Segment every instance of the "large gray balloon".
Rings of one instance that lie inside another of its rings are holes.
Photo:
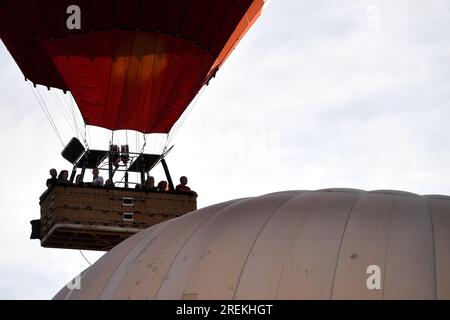
[[[259,197],[234,200],[201,209],[176,219],[170,220],[140,232],[121,243],[82,273],[79,285],[65,287],[56,295],[56,299],[444,299],[450,299],[450,196],[424,196],[398,191],[366,191],[349,189],[329,189],[316,191],[289,191],[270,194]]]

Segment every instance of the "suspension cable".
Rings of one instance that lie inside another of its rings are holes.
[[[82,120],[79,118],[77,110],[75,106],[75,100],[74,100],[72,95],[71,94],[68,98],[70,101],[70,105],[74,121],[80,133],[82,132],[81,127],[82,126],[81,123],[84,123],[84,119]],[[86,137],[83,138],[86,139]]]
[[[79,137],[79,134],[76,129],[73,125],[71,121],[69,120],[70,116],[71,115],[68,115],[67,111],[64,106],[59,99],[53,90],[51,90],[52,95],[54,100],[56,104],[60,109],[65,119],[76,136]]]
[[[141,153],[144,153],[144,149],[145,149],[147,143],[147,139],[145,134],[143,134],[144,143],[143,144],[141,151]]]
[[[87,139],[87,126],[88,125],[84,124],[84,134],[83,138],[86,149],[89,149],[89,145]]]
[[[80,137],[80,132],[76,122],[76,119],[73,118],[73,113],[69,103],[67,101],[63,93],[63,97],[60,99],[57,94],[54,94],[55,98],[57,98],[58,101],[61,101],[62,99],[62,103],[60,102],[65,108],[68,118],[72,118],[71,123],[73,123],[74,128],[76,132],[77,137]]]
[[[167,148],[169,144],[169,134],[166,135],[166,140],[164,144],[162,154],[164,154],[167,150]]]
[[[113,143],[114,141],[114,130],[112,130],[111,133],[111,138],[109,144],[110,147]]]
[[[174,137],[175,137],[179,130],[185,122],[187,118],[195,107],[200,99],[202,97],[206,87],[202,87],[197,95],[192,102],[184,112],[169,132],[167,136],[166,142],[164,146],[164,150],[166,150],[168,146],[172,141]]]
[[[82,256],[89,265],[92,266],[92,264],[85,256],[81,250],[78,251],[80,252]]]
[[[59,140],[62,146],[65,147],[64,141],[63,140],[47,108],[43,99],[38,90],[34,90],[31,83],[29,83],[29,87],[37,101],[41,109],[44,113],[46,117],[53,129],[55,134]],[[41,102],[40,98],[41,99],[43,100]]]
[[[80,136],[81,137],[83,137],[82,129],[84,122],[83,118],[80,120],[79,114],[75,104],[74,102],[75,102],[71,94],[71,93],[67,94],[63,94],[63,98],[62,99],[67,107],[68,112],[72,114],[73,122],[76,129]]]

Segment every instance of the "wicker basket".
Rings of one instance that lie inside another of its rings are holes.
[[[88,186],[58,185],[49,190],[41,200],[41,245],[46,247],[94,250],[108,250],[126,238],[140,230],[169,219],[181,216],[196,209],[196,195],[192,194],[162,192],[149,192],[120,188],[107,188]]]

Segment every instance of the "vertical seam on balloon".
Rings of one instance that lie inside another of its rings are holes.
[[[212,54],[211,49],[214,43],[217,39],[218,35],[220,35],[222,30],[224,27],[233,9],[236,4],[234,3],[232,3],[219,28],[218,29],[216,34],[211,39],[208,45],[207,46],[209,52],[217,59],[217,58],[220,53],[216,55]],[[231,36],[236,29],[234,29],[229,36]],[[225,40],[225,46],[226,44],[227,40],[226,42]]]
[[[47,22],[47,20],[42,8],[42,5],[38,5],[40,14],[41,14],[42,19],[44,28],[45,28],[46,33],[47,33],[50,38],[52,37],[52,33],[51,35]]]
[[[154,101],[153,98],[153,92],[154,78],[152,75],[156,73],[154,72],[155,66],[155,62],[157,57],[158,47],[158,39],[160,36],[160,34],[155,32],[152,38],[153,43],[152,48],[154,53],[152,58],[150,74],[149,79],[146,86],[144,99],[148,101],[148,107],[146,108],[148,116],[149,116],[147,120],[144,119],[146,129],[144,133],[148,133],[151,131],[150,124],[151,114],[153,113],[152,108],[154,105],[152,101]]]
[[[112,9],[113,13],[112,20],[113,29],[117,29],[118,28],[117,23],[117,0],[113,0],[113,5],[112,3],[113,11]]]
[[[356,204],[361,196],[360,194],[357,194],[349,210],[342,230],[342,234],[339,242],[338,253],[337,251],[336,261],[333,274],[333,277],[330,290],[330,300],[332,300],[334,295],[335,286],[335,282],[337,273],[337,269],[339,264],[341,253],[342,248],[345,235],[351,216],[354,208]]]
[[[438,284],[437,279],[437,272],[436,249],[436,245],[434,227],[434,223],[433,216],[429,200],[427,197],[423,196],[424,200],[426,204],[430,219],[431,229],[433,241],[432,244],[433,258],[434,286],[434,296],[436,300],[438,299],[438,295],[437,288]]]
[[[165,281],[167,274],[171,271],[172,267],[172,265],[177,258],[188,242],[197,231],[208,221],[213,217],[217,215],[223,211],[224,210],[234,205],[250,199],[251,198],[242,198],[244,199],[239,199],[231,201],[224,207],[210,215],[194,229],[191,233],[182,244],[172,260],[159,285],[158,288],[155,293],[155,299],[158,297],[160,289]],[[189,276],[187,280],[186,284],[188,284],[191,277]],[[197,267],[198,262],[197,262],[193,270],[195,270],[196,265]],[[186,287],[183,288],[183,294],[185,291]]]
[[[110,65],[109,76],[109,80],[107,83],[107,85],[106,94],[104,98],[103,115],[102,114],[103,121],[104,123],[106,113],[107,110],[106,105],[110,103],[110,98],[111,86],[113,69],[113,65],[114,61],[112,60]]]
[[[138,93],[136,101],[137,115],[137,119],[136,123],[138,128],[142,128],[143,134],[144,132],[144,145],[145,143],[145,129],[142,125],[143,119],[143,111],[145,111],[145,105],[143,102],[142,96],[139,91]],[[144,58],[141,58],[139,63],[142,65],[138,67],[137,73],[135,77],[141,85],[143,82],[143,69],[142,67],[145,60],[145,56]],[[135,45],[139,46],[139,38],[135,35],[133,45],[134,47]]]
[[[170,63],[172,58],[172,54],[169,54],[167,60],[167,66],[164,71],[164,76],[161,83],[163,84],[162,87],[157,94],[156,99],[152,101],[157,101],[157,103],[153,104],[154,109],[153,107],[152,113],[155,113],[155,117],[152,117],[148,120],[151,120],[151,125],[148,126],[151,132],[152,131],[156,124],[157,126],[157,121],[159,117],[159,113],[161,112],[162,106],[159,105],[162,93],[163,93],[164,89],[166,86],[166,80],[168,71],[170,67]],[[158,33],[157,37],[158,37],[156,52],[159,53],[158,47],[159,48],[160,47],[160,43],[164,40],[161,39],[166,36]],[[155,70],[155,62],[156,60],[157,59],[153,60],[153,73]],[[159,55],[157,54],[155,56],[156,57]],[[153,82],[152,80],[152,84],[153,86]]]
[[[141,240],[134,245],[132,250],[124,256],[122,260],[111,274],[101,292],[98,299],[111,299],[114,294],[109,293],[107,296],[107,291],[115,290],[121,286],[124,279],[123,276],[119,278],[120,269],[128,268],[136,258],[140,256],[147,246],[153,242],[159,235],[159,232],[161,232],[173,223],[174,220],[168,220],[168,221],[157,226],[153,232],[144,236]],[[115,277],[117,277],[115,284],[111,284]],[[156,230],[160,231],[155,235]],[[128,258],[132,259],[130,263]],[[129,256],[132,255],[132,257]]]
[[[156,96],[157,100],[156,98],[157,103],[154,105],[155,107],[154,111],[156,111],[155,116],[149,127],[149,131],[153,131],[152,129],[157,125],[156,120],[160,119],[159,118],[159,114],[162,110],[162,106],[160,106],[160,99],[164,90],[166,87],[166,81],[167,75],[169,71],[172,58],[172,54],[171,53],[168,57],[167,62],[167,66],[164,71],[164,75],[162,79],[162,85],[160,90],[159,95]],[[172,50],[173,48],[173,44],[172,42],[170,46]],[[161,40],[162,40],[160,36],[158,36]],[[159,45],[159,40],[158,43]]]
[[[298,196],[298,194],[294,194],[286,199],[280,204],[272,211],[264,222],[257,234],[250,247],[247,255],[240,271],[239,276],[235,285],[233,295],[233,299],[235,299],[239,286],[241,279],[247,264],[250,256],[254,248],[255,244],[259,238],[262,232],[265,228],[275,213],[277,213],[281,207],[282,207],[287,203],[293,199]]]
[[[127,83],[129,70],[132,59],[132,55],[134,40],[134,33],[133,35],[133,39],[130,44],[129,49],[125,70],[123,78],[122,87],[121,98],[119,99],[119,103],[116,107],[115,112],[115,117],[114,124],[111,130],[113,131],[118,129],[117,123],[121,115],[120,111],[123,104],[124,99],[127,99]],[[112,72],[114,64],[114,57],[112,57],[109,84],[108,82],[107,99],[109,100],[111,89],[111,82]],[[109,110],[105,106],[103,116],[103,122],[105,117]],[[117,50],[116,42],[114,42],[114,50]],[[111,46],[111,38],[107,39],[109,40]],[[137,120],[138,116],[136,116],[136,126],[137,124]],[[129,31],[124,31],[127,32]]]
[[[159,32],[161,32],[161,26],[164,20],[164,16],[167,9],[167,7],[169,0],[165,0],[162,8],[160,12],[160,15],[158,16],[159,20],[157,24],[156,25],[156,30]]]
[[[300,230],[300,226],[304,223],[305,217],[304,213],[297,225],[297,229],[295,230],[294,235],[290,241],[289,242],[289,246],[284,259],[276,289],[275,295],[275,299],[278,299],[280,287],[284,272],[286,268],[287,262],[291,252],[294,242],[298,235]],[[312,209],[316,207],[316,202],[313,202],[311,206],[307,209]],[[307,194],[305,193],[301,193],[298,197],[304,196]]]
[[[137,0],[137,4],[136,19],[136,23],[135,28],[140,31],[144,30],[143,29],[141,26],[141,18],[142,4],[142,0]]]
[[[94,30],[92,9],[91,1],[87,1],[87,12],[89,19],[89,28],[85,29],[88,30]]]
[[[125,97],[125,101],[129,99],[128,98],[129,94],[127,89],[128,85],[127,84],[129,79],[130,65],[132,64],[133,56],[133,51],[136,39],[136,33],[133,33],[133,35],[132,40],[130,44],[128,60],[126,70],[124,76],[124,85],[122,95],[122,99],[120,100],[120,104],[116,114],[115,126],[117,129],[117,123],[119,118],[120,112],[120,110],[124,110],[128,109],[126,104],[124,109],[121,108]],[[139,118],[139,113],[137,108],[136,113],[136,127],[139,128],[138,124]]]
[[[391,232],[393,220],[395,213],[394,209],[395,205],[395,199],[391,198],[390,200],[391,204],[389,212],[390,214],[389,218],[390,218],[389,222],[389,226],[387,234],[385,249],[384,258],[384,263],[382,273],[382,300],[386,299],[385,298],[385,287],[387,275],[387,264],[389,245]]]
[[[193,39],[195,42],[200,44],[199,38],[198,40],[199,35],[203,29],[204,25],[206,22],[208,18],[213,7],[214,1],[210,1],[210,5],[205,13],[205,17],[202,21],[198,28],[197,32],[196,33],[194,37],[193,35]],[[209,48],[206,47],[205,49],[209,52]]]
[[[194,3],[194,1],[190,1],[184,11],[185,12],[183,18],[181,20],[179,27],[177,29],[176,35],[178,36],[187,19],[187,17],[189,13],[193,3]]]

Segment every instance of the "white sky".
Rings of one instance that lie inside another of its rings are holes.
[[[292,189],[316,189],[334,187],[369,189],[397,189],[423,194],[450,194],[450,105],[450,2],[446,0],[344,1],[282,0],[273,1],[206,89],[174,139],[175,147],[167,159],[175,181],[181,174],[188,175],[191,187],[199,193],[199,207],[236,198]],[[70,164],[60,157],[61,146],[18,68],[4,46],[0,43],[0,174],[1,178],[0,225],[0,299],[49,299],[65,284],[88,266],[78,251],[40,248],[38,240],[29,241],[30,221],[39,217],[38,197],[43,191],[49,168],[70,169]],[[73,134],[53,100],[52,94],[40,89],[51,109],[64,140],[68,141]],[[105,148],[109,138],[107,131],[93,128],[89,130],[91,143],[94,148]],[[87,257],[94,262],[102,254],[86,251]],[[158,171],[155,178],[163,178]]]

